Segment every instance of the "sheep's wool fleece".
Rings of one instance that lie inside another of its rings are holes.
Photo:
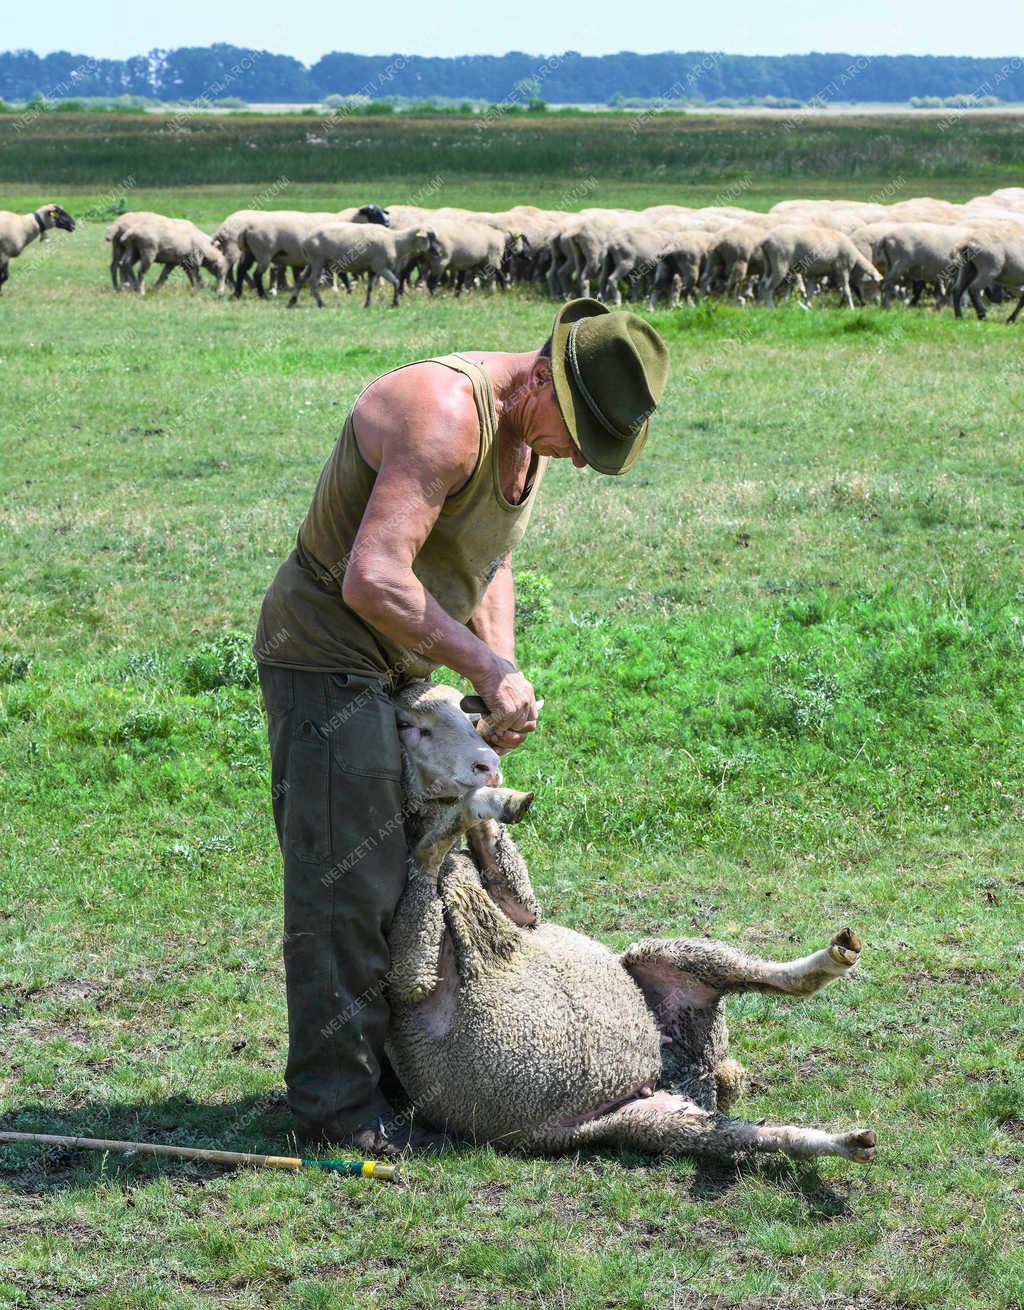
[[[388,1049],[401,1081],[422,1115],[458,1135],[476,1141],[528,1142],[532,1134],[561,1121],[586,1115],[629,1094],[645,1081],[656,1083],[661,1070],[661,1037],[641,992],[613,953],[593,940],[553,924],[534,929],[513,927],[505,921],[492,951],[485,944],[468,967],[459,945],[447,937],[440,964],[441,981],[433,996],[417,1007],[395,1009]],[[493,907],[475,879],[460,882],[455,894],[466,897],[461,909],[472,933],[492,921]],[[451,923],[451,891],[443,892],[447,921]]]

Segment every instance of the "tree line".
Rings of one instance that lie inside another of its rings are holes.
[[[41,98],[53,101],[86,97],[142,96],[166,101],[231,98],[251,102],[311,102],[333,95],[370,97],[463,98],[509,105],[543,97],[547,102],[613,104],[628,98],[670,103],[777,98],[824,105],[833,102],[905,102],[914,97],[994,97],[1001,101],[1024,101],[1024,56],[977,58],[946,56],[863,56],[835,53],[758,57],[705,52],[587,56],[572,52],[544,57],[514,51],[501,56],[427,57],[401,54],[373,56],[334,52],[308,67],[293,57],[221,44],[158,51],[121,60],[99,59],[61,51],[42,56],[26,50],[0,53],[0,98],[15,102]]]

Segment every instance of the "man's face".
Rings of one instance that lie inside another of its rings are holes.
[[[536,454],[556,458],[570,458],[577,468],[586,467],[586,460],[572,439],[562,417],[555,394],[551,373],[550,361],[541,358],[533,367],[530,384],[531,392],[528,412],[529,418],[525,441]]]

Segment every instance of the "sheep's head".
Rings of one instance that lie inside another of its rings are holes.
[[[44,212],[47,226],[69,231],[75,230],[75,221],[69,213],[62,207],[56,204],[52,204],[45,207]]]
[[[478,733],[470,719],[460,708],[461,695],[455,688],[426,681],[413,681],[396,694],[395,699],[399,737],[405,764],[405,787],[409,796],[427,798],[459,798],[480,787],[497,787],[501,784],[500,759]]]
[[[359,208],[354,217],[354,221],[380,225],[390,227],[390,219],[387,210],[375,204],[368,204]]]
[[[417,228],[414,234],[413,248],[418,251],[424,251],[436,256],[442,253],[435,230],[431,228]]]
[[[219,278],[227,277],[231,267],[231,262],[226,255],[217,245],[211,241],[204,244],[201,250],[201,266]]]

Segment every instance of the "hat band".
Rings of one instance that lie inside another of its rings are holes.
[[[604,414],[584,383],[576,352],[575,339],[577,333],[585,319],[580,319],[572,325],[567,338],[566,355],[575,385],[595,418],[610,434],[620,440],[634,440],[637,434],[637,428],[629,428],[624,432],[613,424]]]

